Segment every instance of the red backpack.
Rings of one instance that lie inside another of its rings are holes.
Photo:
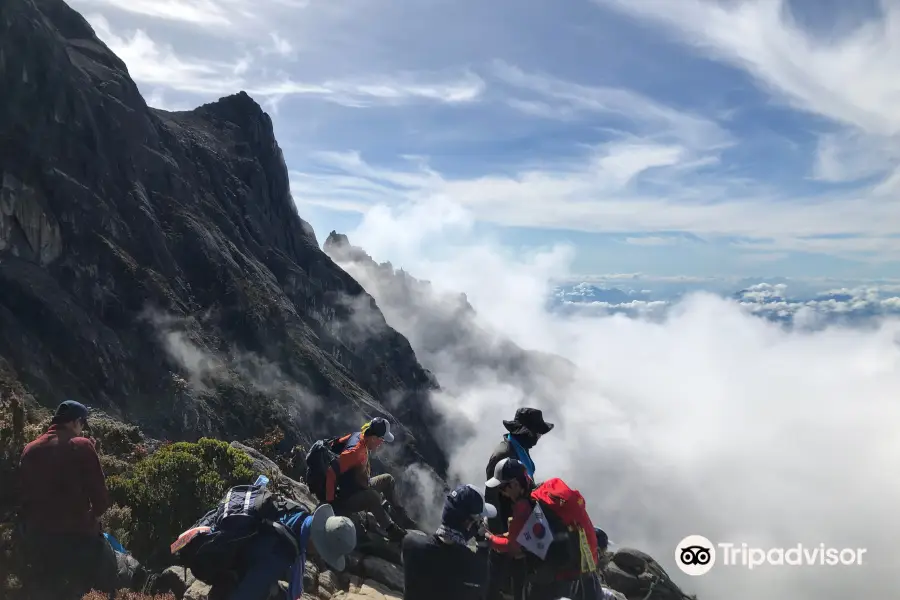
[[[544,560],[534,557],[532,571],[536,579],[543,580],[571,579],[596,570],[599,558],[596,535],[593,524],[587,513],[584,499],[580,492],[571,488],[560,478],[553,478],[544,482],[532,492],[531,498],[539,503],[547,519],[549,527],[554,534],[554,540],[550,545]]]

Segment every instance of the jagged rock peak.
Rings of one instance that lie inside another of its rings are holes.
[[[325,242],[326,249],[334,247],[350,246],[349,237],[345,234],[338,233],[333,229],[329,234]]]
[[[370,255],[361,248],[351,244],[347,235],[338,233],[333,229],[326,239],[323,245],[323,251],[337,261],[340,262],[344,261],[374,263]]]
[[[254,99],[243,90],[238,93],[223,97],[216,101],[202,105],[193,111],[198,115],[218,120],[228,121],[245,130],[258,131],[262,125],[262,132],[274,145],[275,139],[273,124],[270,117]]]

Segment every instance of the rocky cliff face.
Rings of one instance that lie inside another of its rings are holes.
[[[438,421],[426,398],[437,385],[433,376],[419,364],[408,340],[388,326],[371,296],[319,248],[313,230],[295,213],[285,164],[268,115],[243,92],[187,112],[171,113],[148,108],[122,62],[98,39],[87,22],[61,0],[4,0],[0,5],[0,253],[0,352],[36,400],[49,407],[70,396],[142,425],[146,431],[160,437],[195,438],[200,434],[249,437],[278,422],[291,435],[290,442],[305,441],[358,426],[363,418],[382,413],[400,422],[404,461],[423,460],[443,473],[447,462],[429,431]],[[362,334],[347,322],[349,306],[363,303],[380,323],[377,334]]]

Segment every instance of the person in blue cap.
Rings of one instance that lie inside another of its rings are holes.
[[[110,593],[115,591],[117,568],[115,555],[102,533],[100,519],[110,505],[104,474],[93,442],[82,435],[88,423],[89,410],[82,403],[67,399],[59,405],[46,432],[25,446],[20,459],[21,526],[35,591],[42,587],[53,598],[79,598],[92,589]]]
[[[469,547],[469,543],[483,528],[483,519],[496,517],[497,509],[485,501],[482,493],[470,485],[462,485],[450,492],[446,497],[440,526],[434,534],[428,536],[413,531],[403,539],[402,546],[402,559],[404,571],[404,600],[483,600],[486,593],[488,565]]]

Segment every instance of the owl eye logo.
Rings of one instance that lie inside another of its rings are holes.
[[[680,550],[680,561],[686,565],[707,565],[711,558],[710,548],[695,545],[682,548]]]
[[[714,544],[706,537],[699,535],[690,535],[683,539],[675,547],[674,556],[676,564],[681,571],[691,576],[700,576],[709,572],[716,563],[716,550]]]

